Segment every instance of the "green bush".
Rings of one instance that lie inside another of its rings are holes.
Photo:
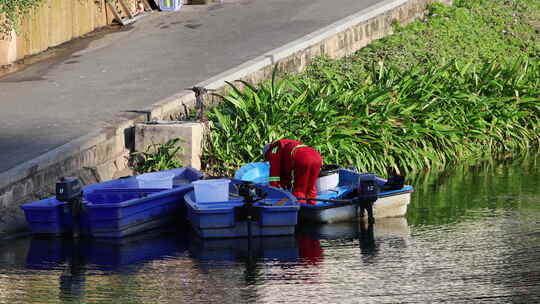
[[[154,144],[148,147],[145,151],[132,153],[134,170],[138,173],[144,173],[153,172],[178,168],[183,166],[182,162],[178,159],[177,154],[178,152],[182,152],[182,148],[178,145],[181,139],[177,138],[168,141],[164,144]]]

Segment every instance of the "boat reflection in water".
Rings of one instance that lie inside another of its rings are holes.
[[[292,262],[298,260],[298,250],[294,236],[284,236],[249,238],[217,239],[202,239],[196,236],[190,237],[189,248],[190,256],[201,261],[235,261],[247,258],[256,259],[281,261],[282,262]]]
[[[83,238],[79,239],[65,238],[54,238],[32,237],[26,260],[26,269],[49,271],[53,273],[59,273],[58,279],[59,281],[60,297],[67,300],[82,299],[86,296],[86,285],[87,278],[99,272],[111,273],[127,273],[134,272],[141,268],[146,262],[177,257],[185,254],[187,247],[187,239],[178,238],[177,234],[171,230],[160,229],[119,239],[99,239]]]
[[[201,239],[192,232],[160,229],[120,239],[105,239],[31,238],[25,268],[51,274],[59,280],[59,296],[68,300],[80,300],[96,294],[96,277],[104,278],[108,276],[113,282],[116,274],[121,274],[121,278],[131,278],[134,282],[145,281],[148,276],[169,280],[171,285],[197,284],[210,288],[218,281],[222,289],[231,290],[243,284],[261,284],[274,280],[298,280],[306,284],[320,284],[332,267],[333,255],[344,254],[359,255],[364,263],[374,263],[384,258],[384,247],[406,246],[410,231],[405,218],[379,219],[374,225],[356,222],[297,226],[297,234],[288,236],[222,239]],[[254,289],[246,294],[232,296],[231,301],[239,297],[253,299],[269,295],[260,293]],[[133,283],[131,292],[140,296],[153,284],[141,285]],[[196,295],[184,293],[175,295],[180,298]]]
[[[410,235],[410,230],[406,218],[402,217],[396,218],[387,218],[377,219],[376,224],[370,224],[365,221],[336,223],[330,224],[314,224],[304,225],[297,227],[297,237],[301,243],[305,243],[308,250],[299,250],[313,257],[317,251],[323,251],[314,248],[322,241],[330,241],[357,240],[360,248],[360,253],[366,260],[370,256],[376,256],[381,250],[380,245],[406,248]]]
[[[46,238],[32,237],[26,261],[28,269],[51,269],[66,263],[76,268],[86,265],[98,270],[129,270],[145,262],[164,258],[189,257],[202,261],[237,261],[247,258],[261,260],[273,260],[283,262],[293,262],[304,259],[309,263],[316,264],[325,256],[320,241],[358,239],[361,253],[368,255],[377,253],[381,242],[391,242],[393,247],[401,243],[404,247],[411,232],[405,218],[387,218],[378,220],[374,225],[362,222],[352,222],[328,224],[312,224],[298,226],[296,236],[291,236],[221,239],[202,239],[191,233],[174,231],[174,229],[159,229],[120,239],[96,239]]]
[[[46,269],[61,264],[68,264],[74,267],[88,266],[96,270],[125,270],[130,267],[135,267],[145,262],[184,254],[187,248],[187,239],[178,237],[174,230],[159,229],[119,239],[94,239],[84,238],[80,239],[62,238],[45,238],[33,237],[27,257],[27,267],[33,269]]]
[[[210,239],[202,239],[193,234],[190,238],[189,245],[189,256],[197,260],[202,268],[222,267],[223,262],[236,263],[246,261],[249,268],[251,263],[280,262],[317,266],[324,262],[324,252],[325,242],[345,240],[358,240],[361,255],[366,258],[377,255],[380,250],[380,244],[393,247],[406,247],[410,234],[410,229],[405,218],[399,218],[390,218],[378,219],[374,225],[363,221],[326,224],[311,224],[296,226],[296,236],[264,237],[260,238]]]

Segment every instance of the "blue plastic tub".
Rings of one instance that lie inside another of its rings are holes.
[[[140,189],[136,177],[123,178],[83,187],[85,206],[79,220],[79,230],[82,235],[87,235],[105,237],[121,237],[159,226],[163,224],[162,218],[167,217],[171,220],[180,212],[183,205],[183,193],[192,189],[191,182],[201,178],[202,174],[193,168],[188,167],[166,170],[174,174],[173,189]],[[67,234],[73,232],[73,223],[70,208],[67,203],[58,201],[54,196],[40,201],[25,204],[21,206],[23,210],[30,229],[34,234],[55,235]]]
[[[194,231],[202,238],[227,238],[244,237],[248,236],[248,222],[244,219],[238,219],[238,209],[245,204],[239,196],[231,196],[228,201],[223,202],[205,203],[200,203],[196,202],[194,192],[191,191],[185,194],[184,199],[186,203],[187,213],[187,217]],[[255,203],[257,215],[255,220],[251,222],[251,226],[252,236],[268,236],[289,235],[293,234],[297,219],[299,208],[296,198],[286,191],[269,186],[257,185],[268,194],[266,199],[260,202]],[[242,181],[231,180],[230,189],[230,193],[236,193],[236,185]],[[275,205],[284,198],[287,200],[280,206]]]
[[[235,172],[234,178],[239,180],[250,181],[256,183],[269,184],[269,175],[270,167],[269,162],[252,162],[254,163],[249,163],[243,166]]]

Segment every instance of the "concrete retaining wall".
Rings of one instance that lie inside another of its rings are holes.
[[[182,110],[182,104],[189,108],[193,108],[195,101],[194,93],[183,91],[140,111],[145,114],[132,114],[124,117],[113,126],[75,140],[44,155],[0,174],[0,233],[8,233],[27,228],[19,207],[22,203],[40,198],[50,194],[59,176],[79,176],[85,184],[109,180],[125,173],[128,168],[127,158],[134,147],[134,124],[150,120],[165,120],[178,115]],[[269,78],[275,64],[281,71],[294,72],[303,71],[313,58],[322,55],[336,58],[351,54],[374,40],[392,33],[392,22],[397,21],[404,25],[424,15],[427,3],[440,2],[451,4],[451,0],[387,0],[282,47],[269,52],[197,85],[212,89],[225,90],[227,81],[243,80],[256,83]]]

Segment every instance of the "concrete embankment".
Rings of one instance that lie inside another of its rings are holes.
[[[179,92],[152,105],[123,113],[120,118],[116,117],[113,122],[84,136],[75,139],[55,149],[12,168],[0,174],[0,233],[9,233],[26,228],[24,219],[19,207],[22,203],[37,199],[50,193],[59,176],[79,176],[85,184],[112,179],[128,169],[128,155],[134,148],[134,124],[150,120],[166,120],[176,116],[184,110],[183,105],[190,108],[194,107],[195,99],[193,92],[179,91],[188,86],[177,87]],[[374,40],[392,33],[392,24],[397,21],[401,24],[406,24],[424,15],[427,4],[436,1],[429,0],[388,0],[378,2],[351,15],[273,50],[266,52],[250,60],[196,85],[218,90],[226,89],[226,82],[240,79],[254,83],[270,78],[274,65],[279,67],[280,71],[295,72],[303,71],[313,58],[323,55],[336,58],[351,54]],[[450,4],[450,0],[437,1]],[[287,31],[286,23],[281,30]],[[194,23],[189,24],[194,27]]]

